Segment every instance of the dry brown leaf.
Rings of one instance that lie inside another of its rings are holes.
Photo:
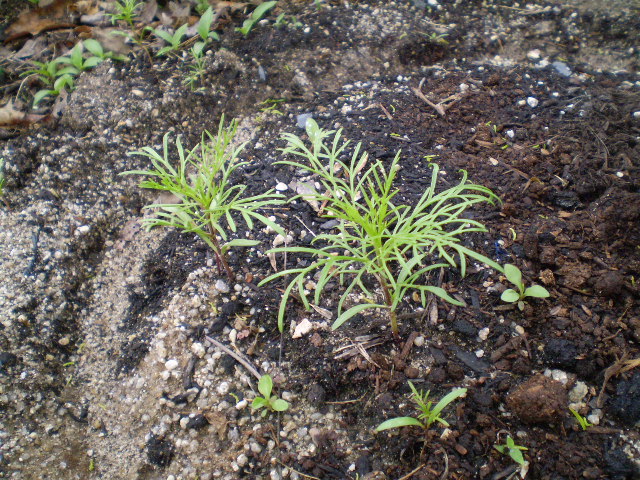
[[[10,101],[5,105],[0,108],[0,128],[27,126],[34,123],[43,122],[49,119],[49,115],[44,115],[28,114],[15,109],[12,101]]]
[[[61,28],[75,27],[71,10],[72,0],[57,0],[49,6],[23,12],[14,23],[7,28],[5,32],[7,37],[5,43],[27,35],[36,35],[44,31]]]

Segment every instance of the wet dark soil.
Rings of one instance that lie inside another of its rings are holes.
[[[549,1],[530,8],[515,7],[509,2],[460,2],[437,9],[415,2],[326,3],[332,7],[317,10],[306,2],[282,2],[281,11],[311,26],[309,31],[263,25],[245,39],[230,30],[239,18],[231,16],[218,53],[210,57],[204,91],[192,92],[181,84],[185,66],[181,58],[153,59],[138,51],[127,65],[107,63],[83,75],[60,120],[22,130],[5,130],[6,200],[11,210],[24,211],[25,229],[34,215],[28,208],[35,197],[62,213],[69,202],[87,205],[82,215],[107,203],[92,240],[80,240],[62,269],[70,274],[63,286],[56,319],[42,333],[36,328],[50,299],[43,295],[12,309],[0,334],[2,389],[19,389],[21,365],[31,358],[67,363],[83,340],[80,318],[89,296],[101,294],[88,286],[98,260],[132,236],[124,227],[151,200],[116,174],[146,166],[143,159],[124,154],[147,145],[157,146],[170,127],[193,144],[205,129],[215,130],[221,116],[252,117],[253,139],[243,154],[252,163],[235,177],[252,195],[297,179],[298,172],[272,162],[279,158],[283,132],[305,133],[295,125],[298,113],[311,113],[322,128],[343,128],[344,136],[362,144],[372,157],[388,162],[402,149],[398,201],[412,203],[429,187],[433,162],[442,168],[440,189],[455,184],[464,169],[472,181],[496,192],[502,203],[477,207],[471,214],[489,230],[464,239],[466,244],[499,262],[518,265],[528,284],[543,284],[551,294],[548,299],[528,301],[523,311],[499,301],[505,278],[477,264],[462,278],[454,268],[426,281],[439,282],[468,305],[464,308],[433,301],[425,311],[409,298],[400,306],[400,337],[390,335],[384,317],[358,316],[335,333],[322,327],[300,340],[278,335],[275,318],[283,282],[259,289],[258,282],[273,272],[269,260],[253,251],[233,251],[229,261],[251,293],[224,304],[215,323],[181,325],[189,339],[219,334],[242,314],[266,332],[236,341],[239,351],[250,351],[252,362],[276,361],[281,370],[280,388],[293,392],[323,415],[338,411],[340,420],[315,435],[316,453],[305,457],[279,444],[278,462],[304,478],[512,479],[520,469],[493,447],[510,436],[527,448],[528,479],[637,479],[640,411],[640,317],[638,277],[640,270],[640,90],[637,74],[638,8],[621,3],[607,13],[596,5],[559,5]],[[107,346],[123,381],[136,373],[160,327],[154,319],[193,272],[212,260],[203,243],[188,234],[171,232],[143,258],[139,283],[130,287],[127,313],[118,326],[123,342]],[[450,427],[422,431],[412,428],[374,434],[375,427],[389,417],[413,415],[408,380],[438,399],[453,388],[465,385],[467,395],[444,412]],[[326,220],[303,201],[270,211],[288,232],[319,232]],[[173,443],[152,434],[145,442],[149,467],[138,478],[159,478],[177,457]],[[266,478],[272,466],[268,455],[255,455],[236,475],[240,478]],[[33,384],[43,397],[57,399],[69,384],[59,367],[48,384]],[[327,323],[323,316],[291,301],[286,321]],[[550,61],[563,61],[573,70],[570,77],[526,57],[536,47]],[[582,432],[569,411],[570,404],[599,423]],[[36,419],[5,402],[15,426]],[[416,95],[419,88],[434,104],[449,98],[444,116]],[[320,307],[334,310],[341,290],[336,284]],[[71,163],[55,164],[51,151],[69,147]],[[284,98],[277,108],[283,115],[260,111],[262,101]],[[17,472],[9,454],[0,464],[0,477]],[[17,342],[33,343],[34,355],[16,356]],[[269,246],[274,235],[256,229],[248,234]],[[278,442],[278,432],[266,429],[251,435]],[[53,275],[37,259],[33,274],[45,273],[45,285]],[[309,257],[289,255],[288,265],[309,261]],[[361,344],[350,355],[340,356],[342,346]],[[41,172],[55,172],[49,183],[40,179]],[[78,237],[69,225],[68,242]],[[395,9],[403,15],[383,17]]]

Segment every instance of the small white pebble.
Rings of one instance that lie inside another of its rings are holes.
[[[487,327],[481,329],[478,333],[479,338],[483,341],[484,341],[488,338],[490,331],[491,330]]]
[[[420,347],[424,345],[425,341],[425,340],[424,336],[419,336],[414,339],[414,344],[416,347]]]
[[[633,112],[633,117],[637,119],[640,119],[640,111],[635,111],[637,112]]]
[[[179,365],[179,364],[178,360],[174,359],[170,359],[165,363],[165,367],[167,371],[170,371],[176,369]]]
[[[482,358],[483,357],[485,352],[483,351],[485,350],[480,349],[476,351],[475,354],[478,358]]]
[[[229,286],[223,280],[219,279],[218,279],[215,284],[215,288],[221,293],[225,294],[229,292],[230,290]]]
[[[515,133],[514,130],[510,130],[512,129],[508,130],[507,129],[506,134],[507,136],[512,139],[515,137]]]
[[[516,333],[518,333],[520,335],[524,335],[525,331],[523,327],[519,325],[516,325],[515,328]]]
[[[535,108],[539,103],[539,101],[534,97],[528,97],[526,101],[528,105],[532,108]]]
[[[225,395],[229,392],[230,388],[230,386],[229,382],[224,381],[220,383],[217,388],[217,392],[221,395]]]
[[[287,184],[283,183],[284,182],[280,182],[276,185],[275,189],[280,192],[283,192],[287,190],[288,188]]]

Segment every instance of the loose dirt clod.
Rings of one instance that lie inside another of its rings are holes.
[[[532,424],[535,423],[550,423],[559,420],[563,414],[567,409],[568,401],[567,392],[562,384],[543,375],[536,375],[523,383],[510,392],[507,397],[507,405],[523,422]]]

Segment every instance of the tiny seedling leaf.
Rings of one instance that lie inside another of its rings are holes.
[[[377,432],[395,428],[399,428],[407,426],[416,426],[424,428],[424,424],[415,418],[411,417],[398,417],[396,418],[390,419],[380,424],[376,429]]]
[[[272,409],[279,412],[286,411],[289,407],[289,403],[284,400],[278,398],[274,400],[273,400],[271,404]]]
[[[332,330],[335,330],[341,326],[345,322],[351,318],[364,310],[368,309],[377,308],[389,308],[385,305],[377,304],[370,304],[367,303],[363,304],[356,305],[341,314],[332,325]]]
[[[522,285],[522,275],[520,270],[515,266],[511,264],[504,264],[504,272],[507,279],[513,284],[519,287]]]
[[[519,300],[520,296],[519,295],[515,290],[511,289],[508,289],[503,292],[501,296],[501,300],[508,303],[513,303]]]
[[[97,40],[93,39],[88,39],[84,41],[84,45],[87,50],[92,54],[95,56],[102,58],[104,56],[104,52],[102,47],[101,45]]]
[[[268,407],[269,403],[267,399],[261,397],[257,397],[252,401],[252,405],[251,405],[253,409],[258,409],[264,407]]]
[[[550,296],[549,292],[543,287],[539,285],[534,285],[530,287],[529,287],[525,290],[524,295],[525,297],[546,298]]]
[[[264,375],[259,379],[258,389],[260,393],[264,396],[264,398],[268,400],[270,398],[273,386],[273,381],[269,375]]]

